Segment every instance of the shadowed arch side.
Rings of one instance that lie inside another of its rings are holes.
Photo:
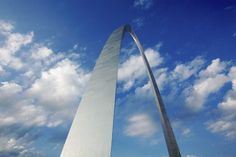
[[[60,157],[111,157],[111,152],[112,132],[113,126],[114,112],[116,88],[118,68],[120,48],[123,37],[126,32],[130,33],[139,49],[141,55],[144,61],[154,94],[160,114],[162,125],[169,154],[170,157],[179,157],[181,156],[169,121],[153,74],[142,47],[137,37],[128,24],[117,29],[111,34],[102,50],[102,51],[97,61],[86,89],[84,93],[74,119],[66,140]]]
[[[157,107],[159,112],[165,139],[167,146],[167,147],[169,154],[170,157],[181,157],[181,156],[176,140],[168,117],[165,109],[164,104],[159,91],[155,78],[153,74],[150,66],[148,61],[146,57],[143,49],[136,35],[129,25],[126,25],[127,28],[125,30],[130,33],[130,34],[134,40],[139,50],[145,65],[146,69],[151,85],[152,90],[155,98]]]

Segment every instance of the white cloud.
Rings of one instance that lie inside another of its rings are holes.
[[[215,93],[219,91],[229,80],[229,76],[226,75],[227,68],[226,68],[229,63],[221,61],[219,58],[215,59],[204,69],[203,68],[205,65],[205,61],[202,57],[198,56],[189,62],[178,64],[176,66],[172,71],[167,68],[163,68],[155,69],[154,72],[159,89],[161,90],[167,86],[171,86],[173,92],[173,88],[174,89],[178,90],[173,93],[170,93],[172,97],[177,95],[179,89],[179,92],[183,91],[182,93],[186,105],[190,110],[195,112],[199,111],[203,109],[207,99],[210,95]],[[147,83],[140,86],[134,83],[138,80],[142,80],[145,76],[146,72],[142,64],[143,64],[141,58],[138,58],[138,56],[131,56],[128,60],[124,62],[119,70],[119,80],[124,83],[123,88],[124,91],[129,90],[133,86],[135,86],[135,95],[139,97],[148,98],[148,95],[150,95],[150,85]],[[163,59],[161,59],[156,66],[162,63]],[[163,58],[161,57],[152,57],[155,58]],[[189,80],[191,76],[193,79]],[[192,82],[194,84],[188,84]],[[184,87],[184,89],[180,88]],[[231,98],[231,102],[233,102]]]
[[[227,119],[217,119],[219,120],[208,122],[207,125],[207,129],[214,133],[220,133],[229,138],[235,138],[236,136],[236,121],[232,121]]]
[[[191,133],[191,129],[189,128],[183,128],[182,131],[182,135],[186,137],[188,137]]]
[[[14,26],[9,22],[4,21],[0,20],[0,32],[4,34],[5,33],[11,32],[14,28]]]
[[[20,96],[19,95],[20,92],[22,92],[22,88],[19,84],[7,82],[1,82],[0,89],[0,96],[1,104],[0,109],[1,107],[3,111],[3,108],[7,107],[11,107],[11,105],[13,105]]]
[[[79,65],[71,60],[71,58],[62,53],[54,53],[52,49],[42,44],[38,44],[33,41],[34,34],[31,32],[23,34],[13,32],[14,26],[10,23],[4,22],[0,22],[0,33],[4,36],[4,41],[0,50],[0,74],[6,72],[12,73],[7,68],[22,69],[0,83],[0,130],[9,126],[17,125],[30,128],[37,127],[55,127],[65,123],[76,109],[85,86],[90,74]],[[211,64],[206,69],[201,70],[204,63],[202,58],[198,57],[189,62],[179,64],[171,71],[166,68],[157,68],[164,60],[158,52],[159,48],[153,49],[149,48],[145,52],[150,63],[154,70],[157,82],[160,88],[164,88],[171,85],[171,88],[176,88],[181,90],[179,84],[194,76],[194,83],[188,90],[187,100],[194,102],[200,102],[200,104],[194,104],[189,106],[198,110],[202,108],[204,103],[209,95],[216,92],[230,79],[232,83],[232,89],[226,95],[223,101],[219,103],[218,108],[222,113],[222,117],[214,121],[208,123],[208,129],[216,133],[221,133],[230,137],[235,136],[235,93],[236,89],[235,68],[232,68],[228,76],[226,76],[227,63],[219,61],[220,59],[213,60]],[[132,55],[129,59],[122,64],[119,70],[119,80],[122,84],[125,91],[135,86],[135,94],[139,96],[147,96],[150,91],[150,84],[145,84],[137,88],[137,81],[147,76],[143,62],[139,55]],[[150,117],[145,114],[136,114],[128,119],[128,124],[124,131],[127,136],[136,137],[152,137],[158,130],[158,128]],[[17,141],[13,136],[9,136],[6,141],[8,145],[9,150],[15,148],[22,148],[20,152],[27,150],[28,145],[20,145],[21,141]],[[185,127],[181,134],[188,135],[192,131]],[[230,111],[230,117],[223,116]],[[224,126],[224,129],[220,128],[220,124]],[[1,149],[3,144],[0,144]]]
[[[32,42],[33,36],[34,35],[33,32],[29,32],[31,33],[24,34],[16,33],[12,33],[7,36],[6,47],[10,52],[14,54],[16,52],[23,46],[24,46]]]
[[[12,153],[19,157],[34,156],[39,156],[36,150],[33,149],[32,144],[36,137],[34,128],[50,128],[63,126],[67,125],[67,121],[71,119],[76,109],[79,102],[85,86],[90,74],[79,65],[78,57],[76,57],[76,62],[71,61],[78,55],[71,52],[69,56],[64,53],[56,53],[51,49],[43,44],[39,44],[33,41],[34,34],[31,32],[23,34],[18,32],[14,32],[14,25],[5,21],[0,21],[0,33],[2,41],[1,40],[0,55],[0,74],[4,74],[0,81],[0,156],[11,156]],[[36,132],[40,132],[40,129],[36,129]]]
[[[4,82],[0,83],[3,85],[0,86],[1,98],[6,97],[12,96],[13,95],[22,91],[22,87],[19,85],[15,83]]]
[[[168,84],[173,88],[181,89],[180,83],[186,83],[186,80],[188,80],[187,85],[184,85],[184,97],[187,107],[192,111],[196,112],[201,110],[211,94],[218,92],[225,84],[231,81],[232,85],[232,89],[228,91],[223,101],[218,105],[218,109],[221,113],[221,117],[215,120],[209,121],[207,123],[207,129],[215,133],[220,133],[226,136],[231,138],[236,136],[236,111],[236,106],[235,102],[236,98],[236,67],[231,67],[231,69],[228,68],[229,63],[221,61],[219,59],[215,59],[204,69],[201,68],[205,65],[205,60],[201,57],[197,57],[190,62],[185,63],[177,65],[172,72],[165,68],[157,69],[154,71],[159,88],[165,88]],[[148,99],[148,95],[151,95],[150,84],[148,83],[135,88],[135,95],[144,99]],[[182,130],[182,136],[189,136],[191,133],[191,129],[184,127]],[[178,69],[179,65],[181,65],[182,70]],[[193,76],[192,80],[187,79]],[[189,85],[192,81],[194,84]],[[224,128],[219,126],[224,125]],[[227,74],[228,70],[230,72]],[[177,97],[177,95],[174,96]]]
[[[228,80],[227,76],[226,76],[223,74],[219,74],[213,78],[208,78],[201,80],[196,81],[192,88],[189,89],[185,91],[186,93],[186,101],[187,105],[190,109],[194,111],[198,111],[202,109],[204,104],[206,101],[209,95],[217,92],[220,88],[224,87],[223,86]]]
[[[2,67],[1,65],[0,67],[0,74],[3,74],[5,71]]]
[[[200,77],[206,77],[206,78],[210,77],[214,77],[218,74],[223,72],[226,67],[227,64],[225,62],[221,62],[219,58],[212,60],[211,64],[204,70],[203,69],[200,73]]]
[[[164,87],[164,86],[169,80],[168,74],[169,74],[167,70],[169,69],[165,68],[159,68],[161,69],[157,69],[155,72],[156,81],[158,85],[158,87],[161,91]],[[135,95],[138,97],[142,97],[144,99],[150,96],[151,94],[152,96],[151,89],[150,81],[147,82],[147,83],[141,86],[135,88]]]
[[[26,135],[24,136],[19,138],[13,137],[6,137],[0,136],[0,156],[15,157],[30,157],[32,156],[37,157],[41,157],[41,154],[43,154],[34,148],[33,147],[29,148],[29,146],[32,141],[26,138],[30,138]]]
[[[7,33],[2,33],[2,35],[6,38],[5,42],[1,48],[0,46],[0,65],[8,67],[15,69],[19,69],[22,68],[23,64],[20,58],[17,57],[17,53],[20,49],[21,47],[26,45],[32,42],[33,34],[33,32],[32,32],[25,34],[16,33],[10,32],[13,30],[14,26],[11,24],[10,23],[1,21],[0,24],[0,32],[6,32],[7,30]]]
[[[195,80],[195,81],[192,87],[190,87],[186,88],[184,92],[186,96],[186,103],[189,108],[194,111],[198,111],[202,109],[204,104],[206,101],[209,95],[215,93],[221,89],[225,84],[227,81],[228,83],[228,77],[223,73],[223,69],[225,68],[226,63],[222,62],[221,63],[219,59],[212,60],[212,63],[205,69],[200,71],[199,74],[199,79]]]
[[[49,114],[43,106],[39,106],[38,104],[33,104],[31,100],[26,98],[23,90],[21,86],[15,83],[3,82],[1,86],[0,87],[0,97],[1,103],[0,110],[1,108],[0,123],[0,127],[7,127],[13,125],[20,124],[27,127],[32,126],[50,126],[52,125],[48,123],[53,123],[49,116],[47,115]]]
[[[150,96],[151,95],[152,95],[150,88],[151,86],[149,81],[148,83],[143,85],[144,86],[138,87],[135,89],[135,96],[140,98],[144,99]]]
[[[128,90],[134,85],[136,80],[144,78],[146,71],[144,63],[141,56],[139,55],[131,55],[128,60],[127,60],[123,63],[121,65],[118,71],[118,80],[122,82],[124,82],[124,90]],[[145,51],[145,53],[146,55],[151,67],[156,67],[162,63],[163,62],[163,58],[160,56],[159,52],[153,49],[149,48]]]
[[[236,112],[236,91],[231,91],[233,90],[229,91],[225,97],[225,100],[223,102],[219,103],[219,109],[225,112]]]
[[[78,101],[81,96],[84,89],[85,84],[87,81],[90,75],[85,73],[83,70],[79,69],[78,65],[67,59],[66,59],[59,62],[53,67],[47,71],[42,72],[42,76],[33,83],[31,88],[28,90],[29,94],[30,95],[40,103],[40,104],[49,106],[55,108],[59,108],[64,107],[70,105],[74,105],[74,103],[78,103]]]
[[[20,124],[28,127],[29,126],[47,126],[47,116],[46,112],[42,107],[38,106],[31,105],[27,104],[20,104],[25,102],[20,102],[22,103],[17,103],[10,111],[9,109],[7,114],[5,114],[3,113],[0,117],[0,126],[9,126],[15,124]]]
[[[190,154],[192,155],[186,155],[186,157],[196,157],[198,156],[194,155]]]
[[[203,66],[205,62],[205,61],[202,57],[198,56],[191,61],[186,63],[178,64],[176,66],[172,71],[167,68],[159,68],[154,70],[154,74],[159,88],[161,90],[168,85],[175,86],[179,86],[181,82],[185,81],[189,78],[194,75],[195,77],[198,73],[198,72]],[[146,92],[148,91],[146,90],[150,90],[148,85],[146,84],[141,87],[137,87],[135,91],[138,94],[144,93],[141,95],[150,94]],[[176,87],[174,88],[178,88],[180,87]]]
[[[229,74],[229,77],[231,81],[232,85],[232,89],[230,90],[229,90],[224,99],[226,99],[223,102],[219,103],[219,108],[225,112],[229,113],[229,112],[233,113],[232,112],[236,113],[236,67],[231,67]]]
[[[171,91],[173,92],[171,96],[169,94],[168,98],[176,96],[174,90],[182,90],[181,87],[182,84],[180,83],[186,83],[187,80],[192,76],[196,77],[197,76],[199,71],[203,66],[205,62],[205,61],[202,57],[198,56],[191,61],[189,62],[178,64],[176,66],[173,70],[169,70],[169,69],[165,67],[163,68],[158,68],[153,70],[154,75],[158,86],[161,91],[167,87],[170,86],[172,87]],[[136,96],[146,98],[144,97],[148,98],[148,95],[151,95],[150,90],[151,92],[149,83],[150,82],[146,83],[146,84],[136,87],[135,92]]]
[[[151,8],[153,5],[153,1],[151,0],[135,0],[133,4],[134,7],[138,8],[145,9],[145,10]]]
[[[124,130],[125,135],[133,137],[143,137],[145,138],[153,136],[158,130],[158,128],[155,124],[154,122],[149,115],[142,113],[143,114],[138,114],[134,115],[128,119],[128,123],[125,129]]]
[[[44,45],[33,42],[33,34],[32,32],[24,34],[14,32],[14,27],[10,22],[0,21],[0,33],[4,36],[3,45],[0,49],[0,62],[1,72],[9,72],[5,82],[0,82],[0,126],[7,126],[19,124],[26,127],[37,126],[41,126],[54,127],[71,118],[69,112],[73,113],[75,108],[78,104],[86,83],[90,75],[90,74],[80,67],[81,66],[66,58],[65,54],[55,53],[51,49]],[[22,70],[15,73],[9,70],[9,68],[20,69]],[[21,50],[26,44],[28,49]],[[21,55],[18,54],[22,51]]]
[[[45,46],[38,46],[32,50],[31,58],[32,57],[34,59],[43,59],[49,57],[52,53],[53,55],[53,51],[47,47]]]
[[[172,74],[173,76],[173,78],[175,78],[181,81],[188,79],[190,77],[198,72],[202,67],[205,62],[203,58],[201,57],[197,57],[190,62],[184,64],[180,64],[176,65],[175,69],[174,69]]]
[[[168,70],[167,68],[161,68],[155,71],[155,73],[156,81],[158,86],[160,90],[162,90],[165,84],[169,81],[170,81],[170,77],[169,79],[170,76],[167,75],[169,75]]]
[[[221,114],[219,118],[213,121],[206,123],[207,125],[208,130],[209,130],[214,133],[219,133],[229,138],[236,138],[236,67],[234,66],[235,67],[231,67],[231,68],[228,75],[229,75],[229,79],[231,80],[232,87],[226,94],[223,101],[218,104],[218,110],[220,113]]]
[[[189,126],[189,124],[186,124],[185,121],[184,121],[180,118],[177,119],[175,119],[171,121],[172,128],[178,132],[177,130],[179,130],[179,132],[182,136],[184,138],[188,138],[192,136],[194,131],[195,130],[193,130],[187,126]]]

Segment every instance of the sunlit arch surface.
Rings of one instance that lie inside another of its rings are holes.
[[[128,24],[115,30],[110,36],[106,42],[98,59],[85,92],[82,98],[77,112],[74,119],[62,151],[61,157],[110,157],[111,155],[112,136],[113,126],[114,112],[116,89],[117,78],[119,59],[120,48],[123,37],[126,32],[129,32],[137,45],[144,62],[151,84],[152,89],[157,103],[157,107],[159,111],[163,130],[169,154],[170,157],[181,157],[176,140],[166,113],[165,108],[154,77],[142,47],[137,37]]]

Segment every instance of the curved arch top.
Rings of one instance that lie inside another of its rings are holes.
[[[142,47],[137,37],[130,26],[131,25],[125,25],[120,27],[114,31],[112,33],[106,42],[97,61],[88,84],[85,92],[82,98],[66,140],[60,157],[111,157],[112,134],[114,113],[117,77],[120,49],[120,48],[123,37],[126,32],[130,33],[138,48],[143,59],[151,84],[152,88],[157,104],[161,119],[164,134],[169,154],[170,157],[181,157],[176,140],[169,121],[154,77],[149,64]]]

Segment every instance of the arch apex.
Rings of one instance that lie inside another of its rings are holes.
[[[127,32],[131,32],[132,29],[131,26],[132,25],[126,24],[124,26],[124,31]]]
[[[102,50],[91,75],[90,80],[84,93],[67,137],[60,157],[111,157],[112,136],[114,113],[116,90],[117,77],[118,73],[119,56],[121,44],[124,35],[127,31],[131,35],[138,47],[146,68],[156,102],[157,107],[159,111],[163,130],[169,154],[170,157],[181,157],[177,143],[170,123],[154,76],[143,49],[136,35],[129,24],[126,24],[113,31]]]

